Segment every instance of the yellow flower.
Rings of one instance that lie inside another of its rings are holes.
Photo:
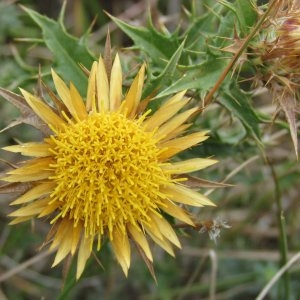
[[[187,119],[196,112],[197,107],[178,112],[190,101],[184,97],[184,92],[179,93],[168,100],[155,112],[143,111],[145,103],[140,101],[144,79],[145,65],[142,66],[124,98],[122,96],[122,72],[119,58],[117,54],[109,77],[102,58],[92,66],[89,77],[86,101],[82,98],[73,84],[69,86],[53,71],[52,76],[58,96],[48,89],[49,95],[56,107],[51,107],[44,99],[21,90],[27,104],[43,122],[50,133],[42,142],[34,142],[5,147],[8,151],[21,153],[32,158],[23,162],[18,168],[8,171],[3,180],[9,183],[30,184],[30,188],[11,204],[22,206],[11,213],[13,225],[36,217],[46,217],[53,226],[47,239],[51,244],[50,249],[57,251],[53,266],[58,264],[68,255],[78,253],[77,271],[76,278],[80,277],[93,248],[100,250],[103,239],[109,240],[118,262],[126,275],[130,266],[130,240],[136,244],[150,264],[153,260],[147,236],[173,256],[172,244],[180,248],[180,243],[172,227],[164,217],[165,213],[189,225],[193,225],[192,219],[183,207],[187,205],[195,206],[214,205],[206,197],[183,184],[184,179],[182,174],[197,171],[215,163],[215,160],[199,158],[176,162],[169,160],[176,154],[207,139],[206,131],[184,135],[185,130],[191,125],[186,123]]]

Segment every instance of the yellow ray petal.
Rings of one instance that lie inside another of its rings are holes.
[[[203,195],[197,192],[183,186],[176,184],[172,184],[174,185],[165,186],[161,188],[161,192],[162,192],[169,196],[170,199],[176,202],[178,202],[184,204],[201,207],[206,205],[209,206],[216,206],[213,202]]]
[[[164,238],[160,230],[160,229],[155,222],[149,222],[149,224],[147,223],[142,223],[143,227],[147,232],[148,234],[151,230],[152,235],[155,235],[158,239],[163,240]]]
[[[161,144],[165,142],[175,138],[184,133],[192,124],[190,123],[188,124],[183,124],[181,125],[171,132],[164,138],[163,138],[158,142]]]
[[[71,114],[75,112],[74,111],[70,94],[70,90],[69,89],[65,83],[52,68],[51,70],[52,76],[55,87],[58,94],[60,98],[63,102]]]
[[[130,266],[130,246],[128,238],[127,233],[124,233],[120,230],[116,229],[114,230],[113,231],[113,236],[111,242],[114,252],[119,263],[120,264],[125,275],[126,277],[128,274],[128,270]]]
[[[88,116],[84,102],[78,91],[72,83],[70,83],[70,94],[73,107],[74,113],[79,119],[80,120],[84,120]]]
[[[39,218],[50,215],[51,214],[62,205],[57,201],[52,203],[50,198],[49,202],[50,203],[46,206],[44,208],[40,213],[38,216],[38,218]]]
[[[129,224],[128,226],[127,224],[127,228],[132,237],[132,238],[141,248],[144,252],[147,258],[152,262],[153,262],[153,259],[151,251],[148,243],[144,233],[143,233],[141,229],[139,229],[133,225]]]
[[[97,66],[97,62],[94,62],[91,69],[88,82],[87,94],[86,105],[86,111],[89,112],[91,111],[96,112],[96,95],[97,91],[96,86],[96,80]]]
[[[36,199],[40,197],[48,194],[51,193],[51,192],[55,186],[56,185],[52,182],[44,182],[46,183],[42,183],[34,187],[18,198],[9,205],[14,205],[26,203]]]
[[[32,219],[32,216],[27,216],[29,217],[18,217],[14,218],[10,223],[9,221],[9,225],[13,225],[21,223]]]
[[[1,149],[5,149],[4,150],[16,153],[20,153],[25,156],[43,157],[52,155],[53,154],[49,151],[50,145],[46,143],[41,143],[29,142],[31,143],[26,143],[18,145],[8,146]]]
[[[195,159],[191,159],[177,162],[169,164],[163,165],[161,167],[163,170],[171,174],[180,174],[194,172],[205,168],[214,164],[218,162],[217,160],[200,158],[193,158]]]
[[[176,94],[165,102],[165,103],[161,106],[166,108],[169,107],[171,105],[175,104],[175,103],[183,101],[185,99],[183,99],[185,94],[187,90],[184,90]]]
[[[157,244],[173,257],[175,256],[173,249],[170,242],[167,240],[163,238],[161,239],[157,238],[157,237],[151,229],[147,229],[145,226],[145,229],[149,235],[153,240],[156,244]]]
[[[141,98],[142,90],[144,81],[145,65],[142,65],[131,86],[130,87],[128,92],[123,102],[122,108],[122,112],[126,114],[129,118],[134,118],[136,111],[137,108]]]
[[[52,75],[55,86],[58,94],[70,113],[76,120],[83,120],[87,115],[85,107],[83,100],[77,90],[71,82],[70,85],[70,90],[67,86],[63,80],[58,76],[56,72],[52,69]]]
[[[42,210],[48,204],[49,200],[48,198],[44,198],[46,199],[38,200],[18,209],[11,213],[9,216],[16,217],[26,217],[38,215]]]
[[[46,124],[50,125],[55,129],[59,129],[63,130],[66,123],[46,104],[43,101],[24,90],[20,88],[20,90],[29,106],[33,109],[33,110]]]
[[[158,130],[156,134],[156,136],[160,139],[165,138],[170,133],[180,126],[193,114],[199,109],[197,108],[193,108],[179,114],[161,126]]]
[[[164,237],[168,239],[168,240],[179,248],[181,248],[181,247],[180,243],[176,234],[170,225],[162,216],[158,216],[155,214],[150,212],[149,215],[155,223],[156,223]]]
[[[189,100],[187,99],[182,99],[183,96],[186,91],[177,94],[164,104],[152,115],[146,120],[144,121],[143,126],[144,124],[146,130],[151,131],[158,127],[167,121],[171,118],[182,108],[187,104]]]
[[[62,240],[64,237],[65,233],[65,229],[68,227],[69,221],[67,218],[61,218],[51,229],[51,230],[48,235],[49,235],[49,239],[46,240],[49,240],[53,238],[53,240],[50,246],[50,250],[52,250],[56,248],[60,245]]]
[[[88,237],[82,236],[82,237],[79,248],[78,255],[77,268],[76,275],[76,279],[78,280],[82,274],[82,271],[83,273],[87,261],[90,256],[92,249],[92,244],[93,240],[92,237]]]
[[[27,182],[40,180],[45,179],[52,175],[54,173],[53,172],[49,170],[49,164],[53,161],[47,157],[45,158],[40,158],[32,160],[28,162],[23,166],[8,172],[6,173],[10,175],[1,179],[4,180],[8,182]]]
[[[96,74],[97,82],[97,95],[98,107],[99,111],[107,111],[110,109],[109,94],[109,86],[107,74],[104,63],[102,58],[101,56],[98,63],[97,76]]]
[[[119,108],[121,104],[122,94],[122,72],[120,60],[118,54],[117,54],[114,61],[111,72],[110,87],[110,111],[115,111]]]
[[[71,251],[73,234],[72,235],[73,226],[70,222],[65,224],[64,233],[64,237],[61,241],[58,247],[56,255],[53,263],[52,266],[53,267],[60,263]],[[56,234],[61,234],[57,232]]]
[[[164,203],[159,207],[163,210],[168,214],[181,221],[192,226],[194,226],[194,223],[185,211],[180,207],[174,204],[174,203],[167,199],[163,199],[165,200],[160,200]]]
[[[71,250],[71,254],[74,255],[77,249],[81,234],[82,230],[82,228],[83,227],[79,226],[74,227],[73,225],[72,231],[72,235]]]
[[[186,149],[191,147],[209,138],[205,135],[209,131],[204,131],[202,132],[198,132],[185,136],[181,137],[165,142],[161,143],[159,147],[164,148],[166,149],[160,153],[159,157],[161,161],[163,161]]]

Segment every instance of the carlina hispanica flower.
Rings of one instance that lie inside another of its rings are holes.
[[[41,142],[32,142],[5,147],[7,151],[18,152],[25,156],[32,157],[20,164],[14,169],[7,171],[2,179],[6,182],[2,189],[12,186],[29,186],[25,192],[10,204],[21,206],[10,214],[13,218],[11,225],[34,218],[46,217],[52,226],[46,241],[50,243],[50,249],[56,251],[53,267],[69,256],[77,255],[77,279],[80,277],[93,250],[100,251],[104,239],[108,240],[114,253],[126,276],[130,266],[131,250],[130,241],[137,246],[145,260],[151,265],[153,259],[148,241],[149,237],[169,254],[174,255],[172,244],[180,248],[180,243],[175,232],[164,216],[167,214],[193,227],[193,219],[185,208],[189,206],[201,207],[214,204],[203,195],[184,184],[184,174],[196,171],[216,163],[215,159],[195,158],[182,161],[172,162],[171,158],[178,153],[207,139],[207,131],[184,134],[188,127],[187,120],[196,112],[197,108],[192,108],[182,111],[189,101],[184,95],[185,91],[178,93],[163,103],[159,109],[153,112],[142,109],[145,105],[141,98],[145,69],[143,64],[125,96],[122,96],[122,73],[119,55],[115,56],[110,75],[106,70],[104,61],[101,57],[98,62],[94,62],[89,73],[86,101],[81,97],[75,86],[71,82],[69,86],[52,70],[52,76],[57,94],[47,88],[48,93],[54,105],[50,106],[46,100],[21,89],[22,97],[1,89],[1,94],[7,98],[14,97],[36,116],[40,120],[33,123],[48,134]]]

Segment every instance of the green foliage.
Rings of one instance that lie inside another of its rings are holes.
[[[78,39],[68,34],[65,30],[62,24],[41,15],[35,11],[27,8],[23,8],[40,28],[41,28],[44,42],[51,51],[53,53],[56,67],[55,68],[58,73],[61,74],[66,81],[73,82],[83,96],[87,87],[87,78],[82,71],[79,65],[79,63],[89,69],[94,59],[86,47],[85,42],[85,37]]]
[[[251,104],[251,94],[245,92],[238,88],[235,82],[232,82],[230,86],[224,88],[224,91],[219,99],[220,103],[226,107],[229,112],[230,112],[242,122],[248,132],[255,138],[257,142],[260,142],[260,133],[259,126],[260,120],[256,114]]]

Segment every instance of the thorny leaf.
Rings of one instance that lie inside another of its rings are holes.
[[[36,115],[29,105],[28,105],[23,97],[7,90],[0,88],[0,95],[5,99],[12,104],[17,108],[18,108],[22,116],[22,117],[17,119],[0,131],[0,133],[8,129],[23,123],[26,124],[30,125],[36,128],[46,135],[49,135],[49,129],[47,125]]]
[[[38,13],[31,9],[21,6],[21,7],[42,30],[43,38],[46,45],[50,50],[53,53],[56,65],[56,71],[66,80],[72,82],[83,96],[85,95],[87,84],[87,79],[81,70],[79,63],[80,63],[89,68],[93,64],[94,58],[87,49],[85,37],[78,39],[67,33],[62,23],[62,19],[63,11],[60,17],[61,21],[60,23]]]

